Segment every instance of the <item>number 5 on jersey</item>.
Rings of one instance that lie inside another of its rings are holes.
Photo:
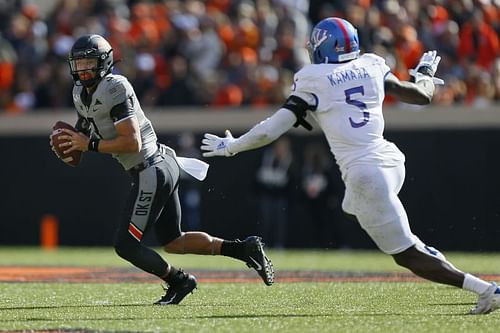
[[[358,107],[363,113],[363,120],[360,122],[355,122],[350,116],[349,119],[350,123],[353,128],[358,128],[363,126],[367,124],[369,120],[369,112],[364,110],[367,110],[366,104],[361,101],[354,99],[351,98],[352,95],[358,93],[364,96],[364,87],[362,86],[358,86],[346,90],[344,91],[346,98],[346,103]]]

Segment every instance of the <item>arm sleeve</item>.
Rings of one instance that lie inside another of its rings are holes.
[[[123,120],[131,117],[135,115],[134,114],[133,97],[131,96],[121,103],[117,104],[111,109],[110,114],[110,115],[112,119],[115,124]]]
[[[294,113],[287,109],[281,108],[270,117],[259,123],[246,133],[231,143],[228,147],[229,152],[236,153],[261,147],[266,145],[277,139],[279,137],[286,132],[296,123],[297,119]]]

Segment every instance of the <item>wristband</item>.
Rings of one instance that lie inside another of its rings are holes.
[[[91,151],[98,152],[98,147],[100,140],[99,138],[91,138],[88,145],[88,151]]]

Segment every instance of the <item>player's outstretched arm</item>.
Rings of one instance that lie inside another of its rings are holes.
[[[429,51],[424,53],[415,69],[411,69],[410,72],[415,82],[401,81],[391,73],[386,77],[385,84],[385,90],[387,94],[392,96],[405,103],[424,105],[431,103],[435,88],[435,84],[444,84],[444,81],[434,76],[440,61],[441,57],[437,55],[437,51]]]
[[[240,152],[255,149],[266,145],[272,142],[286,132],[296,123],[297,119],[294,113],[287,109],[281,108],[270,117],[264,120],[256,125],[246,133],[238,138],[234,138],[229,130],[226,130],[225,137],[219,137],[216,135],[208,133],[205,134],[200,149],[204,151],[203,157],[224,156],[232,156]]]
[[[390,95],[402,102],[411,104],[424,105],[431,103],[435,88],[434,84],[431,79],[427,80],[422,80],[418,83],[414,83],[407,81],[401,81],[394,75],[391,73],[387,75],[385,82],[385,90],[386,94]]]

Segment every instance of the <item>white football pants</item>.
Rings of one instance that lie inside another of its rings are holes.
[[[403,184],[405,176],[405,169],[403,161],[400,165],[387,167],[371,165],[356,165],[348,168],[345,173],[344,178],[346,189],[342,207],[345,212],[356,216],[361,226],[383,252],[391,255],[400,253],[418,243],[424,245],[411,231],[406,211],[398,197],[399,192]]]

